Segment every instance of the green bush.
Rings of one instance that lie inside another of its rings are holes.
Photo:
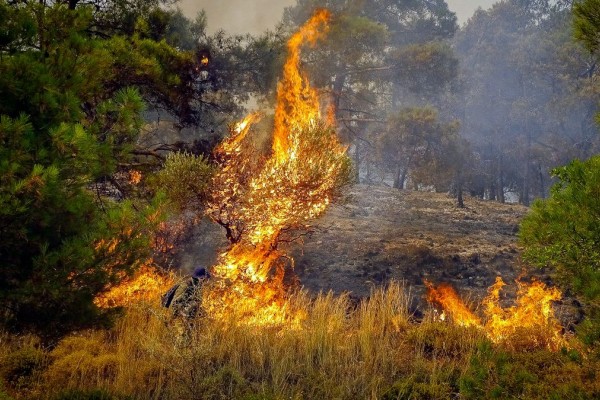
[[[490,342],[486,341],[480,344],[476,353],[472,356],[468,366],[463,373],[458,382],[461,396],[466,399],[526,398],[531,399],[591,399],[600,397],[600,385],[598,381],[598,364],[590,359],[583,363],[580,356],[575,350],[565,350],[558,353],[547,350],[538,350],[530,352],[507,352],[494,347]]]
[[[580,331],[589,343],[600,339],[600,247],[600,225],[598,221],[600,214],[600,154],[585,161],[575,160],[565,167],[554,169],[553,174],[560,180],[552,189],[550,198],[543,200],[537,200],[533,205],[531,211],[522,222],[519,236],[524,249],[523,258],[534,266],[552,268],[557,279],[564,288],[578,295],[583,300],[588,321],[584,324],[585,332]]]
[[[168,155],[163,168],[156,174],[155,183],[156,189],[164,191],[168,198],[177,209],[182,210],[190,209],[193,210],[198,210],[202,208],[208,195],[209,185],[214,172],[214,168],[209,163],[207,159],[203,157],[185,153],[173,153]]]

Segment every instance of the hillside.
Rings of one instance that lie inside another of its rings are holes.
[[[393,279],[404,281],[418,292],[422,289],[423,278],[437,283],[447,282],[480,296],[499,274],[508,282],[513,281],[521,272],[516,241],[519,221],[527,211],[526,207],[467,198],[465,209],[456,208],[454,200],[445,194],[400,190],[379,186],[357,185],[348,190],[346,199],[339,205],[335,205],[313,225],[311,234],[291,248],[301,282],[309,290],[351,291],[357,296],[367,296],[371,287]]]

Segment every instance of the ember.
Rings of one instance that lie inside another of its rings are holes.
[[[235,315],[237,320],[257,324],[281,323],[296,318],[287,299],[287,290],[284,280],[286,264],[290,264],[290,259],[277,249],[282,231],[299,227],[323,213],[349,175],[349,162],[345,149],[336,136],[333,124],[321,119],[319,95],[300,70],[300,48],[305,43],[313,44],[326,33],[330,14],[325,10],[319,10],[288,42],[288,58],[285,64],[283,77],[278,86],[272,151],[267,159],[259,159],[246,137],[259,114],[252,114],[236,125],[231,134],[218,148],[215,155],[221,167],[213,183],[216,189],[208,211],[211,218],[226,228],[231,245],[220,257],[212,272],[215,279],[204,295],[203,303],[208,315],[218,318]]]
[[[541,282],[534,280],[531,284],[517,282],[518,287],[516,305],[504,309],[500,304],[500,291],[505,284],[501,278],[497,277],[496,281],[488,290],[488,294],[483,303],[485,317],[484,322],[466,307],[452,287],[445,284],[440,285],[436,288],[430,283],[426,281],[428,301],[439,307],[452,318],[453,322],[461,326],[474,326],[483,330],[490,339],[495,342],[509,343],[520,336],[522,346],[524,335],[531,346],[544,346],[556,351],[567,344],[561,332],[562,328],[552,311],[551,302],[561,300],[561,292],[556,288],[549,288]]]

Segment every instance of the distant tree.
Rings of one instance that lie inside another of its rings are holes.
[[[528,204],[533,197],[546,197],[551,180],[549,170],[576,157],[587,158],[600,148],[597,132],[593,117],[598,99],[595,74],[596,61],[572,40],[570,2],[564,1],[511,0],[497,3],[488,11],[479,10],[455,37],[455,48],[461,59],[462,95],[454,98],[453,114],[461,120],[463,132],[481,161],[477,168],[481,173],[483,187],[479,195],[504,202],[506,191],[516,193],[521,203]]]
[[[295,5],[285,9],[284,24],[294,26],[305,20],[316,7],[325,7],[331,10],[335,16],[327,39],[306,57],[307,68],[318,86],[329,88],[336,111],[336,117],[342,129],[342,133],[352,145],[357,176],[364,167],[362,161],[368,158],[375,159],[370,153],[374,150],[367,136],[386,122],[388,114],[396,112],[399,108],[434,103],[437,95],[447,89],[457,72],[457,62],[450,48],[442,42],[450,38],[456,30],[456,18],[444,1],[423,1],[397,2],[384,0],[352,1],[330,0],[326,1],[298,0]]]
[[[464,166],[462,159],[467,150],[463,142],[458,135],[458,122],[446,123],[439,122],[437,111],[429,106],[424,108],[409,108],[401,110],[398,114],[391,116],[386,129],[375,137],[380,162],[393,172],[395,188],[404,188],[408,177],[417,186],[421,185],[432,186],[438,190],[448,190]],[[457,194],[463,194],[460,189]]]

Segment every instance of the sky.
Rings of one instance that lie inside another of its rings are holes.
[[[285,7],[294,4],[296,0],[181,0],[178,4],[188,17],[194,17],[199,10],[203,9],[207,12],[208,24],[208,31],[212,32],[222,29],[231,34],[238,34],[249,33],[253,34],[260,33],[275,26],[280,20]],[[456,13],[460,25],[467,21],[478,7],[486,9],[498,0],[446,0],[450,9]]]

